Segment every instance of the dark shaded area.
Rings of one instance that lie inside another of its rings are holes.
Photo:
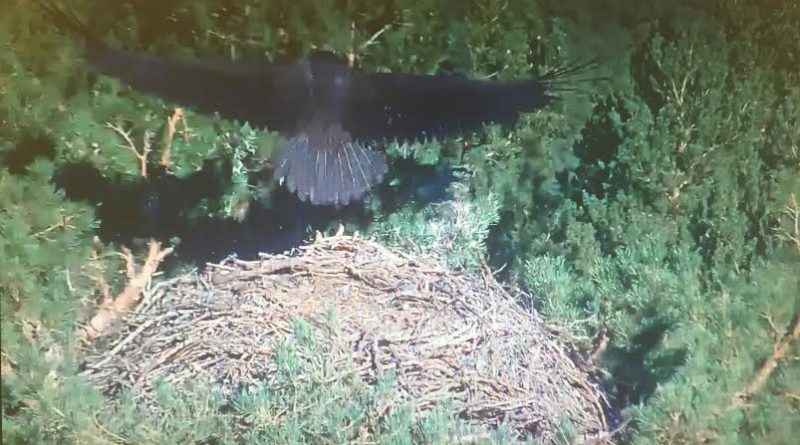
[[[575,156],[582,161],[577,168],[573,177],[577,181],[573,184],[561,184],[571,191],[568,195],[582,204],[583,190],[601,199],[605,198],[609,191],[623,188],[625,184],[617,178],[612,178],[613,168],[613,163],[622,140],[615,130],[611,117],[612,113],[619,113],[622,121],[626,121],[629,117],[620,103],[611,97],[607,97],[595,106],[594,113],[581,133],[581,139],[574,148]]]
[[[611,346],[604,356],[605,366],[612,376],[603,385],[609,401],[608,413],[610,423],[621,421],[621,413],[624,408],[631,405],[645,403],[655,391],[659,383],[670,380],[680,367],[684,365],[688,351],[684,349],[665,350],[661,345],[665,334],[673,328],[673,324],[664,319],[654,318],[642,327],[637,334],[624,346]]]
[[[231,255],[244,259],[256,259],[259,253],[280,253],[300,245],[310,233],[336,228],[340,222],[364,231],[373,219],[373,213],[361,201],[338,209],[332,206],[316,206],[301,201],[283,187],[275,187],[268,200],[269,207],[252,201],[242,221],[212,217],[202,214],[205,203],[219,200],[226,191],[230,181],[230,164],[226,161],[212,158],[200,170],[183,178],[161,173],[144,180],[108,179],[88,163],[67,164],[58,170],[53,182],[65,191],[68,199],[86,201],[96,206],[96,214],[101,223],[96,235],[104,242],[125,245],[138,245],[152,237],[167,244],[179,239],[175,254],[168,257],[167,268],[180,264],[200,266],[209,261],[218,262]],[[393,177],[376,189],[372,195],[380,204],[380,213],[392,212],[404,207],[420,208],[430,203],[450,199],[449,186],[458,178],[453,169],[441,166],[421,166],[412,160],[398,159],[393,162]]]
[[[15,416],[23,407],[23,403],[14,396],[14,392],[5,381],[0,381],[0,401],[2,404],[2,412],[5,419],[6,416],[10,417]]]
[[[55,148],[52,140],[42,135],[27,134],[21,138],[14,148],[2,158],[2,165],[6,166],[11,174],[20,175],[26,173],[26,168],[38,158],[43,157],[47,159],[53,159],[55,156]]]
[[[651,113],[656,115],[667,102],[663,94],[657,89],[657,85],[664,84],[667,80],[663,72],[658,69],[657,63],[653,60],[648,47],[642,45],[632,53],[631,60],[631,69],[630,74],[635,86],[635,91],[642,100],[648,107]],[[647,40],[651,40],[660,32],[666,31],[665,29],[652,29]]]
[[[373,194],[379,200],[382,214],[391,213],[404,208],[410,208],[414,210],[420,210],[430,203],[441,202],[452,198],[449,185],[460,180],[459,175],[467,173],[460,168],[450,166],[445,163],[440,163],[436,165],[420,165],[413,159],[394,158],[390,163],[391,167],[389,173],[390,177],[382,184],[376,188]]]
[[[89,163],[67,164],[59,169],[54,178],[54,183],[65,191],[68,199],[88,201],[96,206],[96,216],[102,222],[97,234],[105,242],[127,243],[133,238],[155,237],[160,238],[167,237],[176,229],[186,224],[183,220],[187,212],[203,200],[221,197],[225,191],[230,169],[226,161],[208,160],[201,170],[184,178],[180,178],[160,172],[155,172],[146,180],[128,180],[121,178],[107,179]]]

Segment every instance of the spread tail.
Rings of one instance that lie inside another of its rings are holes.
[[[290,139],[279,151],[273,161],[275,178],[283,181],[290,192],[297,194],[301,201],[309,201],[315,205],[332,205],[338,208],[358,200],[375,185],[381,182],[387,170],[387,165],[384,155],[375,151],[361,143],[352,140],[349,134],[338,129],[329,129],[321,134],[300,134]]]

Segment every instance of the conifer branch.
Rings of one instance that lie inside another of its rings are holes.
[[[103,246],[98,236],[93,237],[91,261],[94,269],[89,275],[96,287],[101,293],[100,305],[103,306],[111,302],[111,287],[108,283],[103,274],[103,270],[104,268],[100,260],[100,256],[103,250]]]
[[[745,400],[760,391],[766,382],[774,372],[781,360],[786,359],[794,342],[800,339],[800,314],[796,314],[789,328],[786,332],[774,346],[772,353],[762,365],[748,384],[744,391],[737,396],[737,405],[741,406]]]
[[[363,51],[367,48],[375,43],[379,37],[393,26],[391,23],[384,26],[373,34],[372,36],[356,48],[355,41],[356,41],[355,26],[355,22],[351,22],[351,26],[350,41],[351,41],[350,48],[347,54],[347,59],[349,67],[353,67],[358,56],[358,51]]]
[[[784,209],[784,213],[789,216],[791,228],[782,236],[785,238],[794,244],[794,245],[799,255],[800,253],[800,207],[797,201],[796,195],[793,192],[790,196],[790,204]]]
[[[350,43],[350,48],[347,54],[347,58],[348,64],[351,68],[355,65],[356,54],[355,45],[355,22],[351,22],[350,37],[351,45]]]
[[[671,203],[675,203],[680,196],[683,189],[691,183],[688,179],[682,181],[678,186],[668,193],[668,198]]]
[[[0,350],[0,377],[7,378],[13,374],[14,370],[18,365],[10,358],[6,352]]]
[[[92,277],[95,282],[95,284],[101,293],[101,298],[100,303],[101,307],[105,306],[111,303],[112,299],[111,294],[111,288],[110,286],[101,273],[98,272]]]
[[[39,238],[44,238],[45,235],[55,230],[75,229],[76,227],[68,222],[74,217],[70,215],[66,215],[62,213],[61,217],[59,221],[51,225],[45,229],[38,232],[34,234],[34,237]]]
[[[779,394],[786,399],[787,399],[791,400],[795,402],[800,402],[800,394],[793,393],[789,391],[783,391]]]
[[[188,139],[188,127],[186,123],[182,108],[179,107],[174,109],[173,114],[167,120],[167,131],[166,138],[160,161],[161,165],[167,168],[172,167],[171,155],[172,143],[177,130],[177,123],[182,123],[184,129],[183,132],[184,140]]]
[[[140,162],[140,175],[143,177],[147,177],[147,157],[152,150],[151,145],[151,134],[149,131],[145,131],[143,138],[142,149],[140,152],[137,148],[130,135],[130,131],[123,130],[120,126],[110,123],[106,123],[106,127],[113,130],[124,139],[128,147],[134,154]]]
[[[228,43],[232,45],[235,44],[245,46],[245,45],[250,46],[262,48],[267,48],[264,42],[260,40],[252,38],[239,38],[235,36],[231,35],[227,35],[213,30],[207,30],[205,34],[212,36]],[[283,34],[284,32],[282,29],[278,29],[279,34]]]
[[[147,257],[140,270],[136,274],[133,255],[129,249],[124,248],[122,255],[126,262],[129,280],[124,290],[115,298],[103,302],[98,311],[87,324],[78,331],[76,347],[81,347],[90,344],[97,338],[115,321],[131,309],[138,301],[144,288],[157,270],[163,259],[173,251],[172,247],[162,249],[160,243],[151,240]]]

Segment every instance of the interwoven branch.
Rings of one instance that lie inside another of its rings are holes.
[[[436,258],[413,256],[358,237],[336,236],[321,238],[291,255],[264,256],[260,261],[231,260],[209,267],[204,273],[188,275],[165,282],[130,314],[122,327],[86,360],[86,374],[109,395],[127,387],[148,398],[155,378],[161,377],[177,386],[208,378],[230,395],[243,385],[281,385],[277,365],[272,359],[277,342],[294,336],[293,324],[299,317],[314,326],[314,344],[325,350],[325,378],[328,383],[356,378],[371,385],[389,372],[394,375],[397,398],[385,403],[377,415],[384,415],[402,403],[410,403],[416,413],[423,413],[447,401],[457,408],[461,417],[479,426],[490,427],[504,421],[512,424],[521,435],[552,439],[560,433],[561,421],[568,419],[585,439],[604,437],[603,395],[557,334],[536,313],[522,308],[488,270],[475,275],[447,269]],[[300,375],[293,382],[316,378],[312,375]]]

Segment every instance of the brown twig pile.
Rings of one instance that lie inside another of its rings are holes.
[[[569,354],[565,342],[534,313],[523,309],[488,271],[477,276],[446,269],[435,259],[408,255],[363,238],[338,235],[319,239],[291,255],[265,256],[254,262],[232,260],[209,267],[206,271],[165,282],[149,291],[138,307],[123,320],[123,324],[96,343],[97,351],[87,357],[87,375],[109,394],[127,386],[144,395],[151,391],[153,379],[160,376],[175,385],[208,378],[229,393],[244,384],[273,384],[277,366],[271,358],[275,341],[292,335],[293,319],[303,318],[312,324],[318,341],[346,354],[333,356],[333,367],[372,383],[383,373],[394,372],[399,402],[407,402],[420,414],[447,400],[472,424],[492,426],[504,421],[513,425],[523,436],[552,439],[566,418],[587,441],[604,436],[603,395]],[[348,366],[335,361],[338,356],[345,357]]]

